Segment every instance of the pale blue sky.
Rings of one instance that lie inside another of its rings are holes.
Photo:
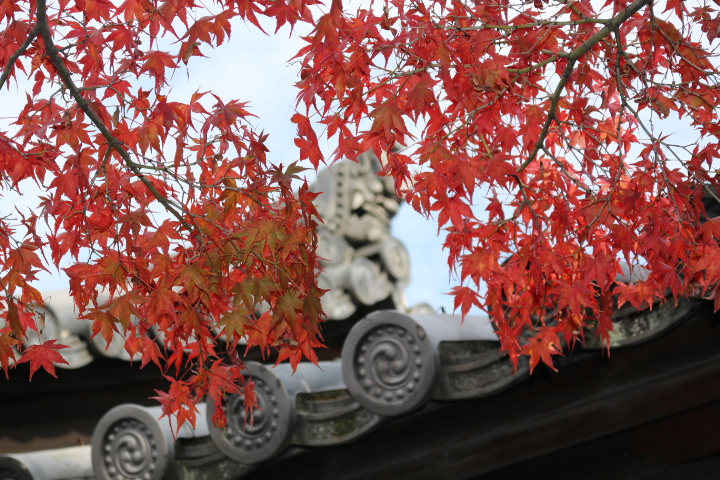
[[[271,162],[289,164],[297,159],[298,151],[293,142],[296,127],[289,121],[295,106],[297,65],[288,65],[288,60],[294,56],[301,43],[296,36],[289,38],[287,27],[276,35],[267,36],[240,21],[234,21],[231,41],[214,51],[203,47],[202,52],[210,58],[192,57],[187,70],[178,70],[171,80],[170,100],[188,101],[194,91],[211,91],[226,101],[233,99],[249,103],[249,110],[259,118],[253,120],[255,126],[269,134],[268,142]],[[452,288],[447,266],[447,255],[442,249],[443,239],[437,236],[437,224],[432,220],[427,220],[407,205],[403,205],[393,222],[393,234],[405,243],[409,250],[412,264],[412,280],[406,292],[409,306],[425,301],[438,310],[443,306],[448,313],[452,311],[452,297],[445,295]],[[37,189],[29,182],[24,182],[23,189],[27,194],[21,197],[5,191],[0,199],[0,215],[14,214],[16,205],[37,206]],[[0,122],[5,124],[17,115],[25,101],[23,87],[0,91],[0,100],[3,106]],[[55,271],[53,275],[40,274],[38,288],[44,291],[67,288],[68,281],[64,274]],[[326,141],[323,148],[328,157],[335,146]],[[309,178],[315,177],[311,171]],[[178,47],[170,46],[171,51]]]
[[[270,159],[275,163],[289,164],[297,159],[298,150],[293,143],[296,127],[289,121],[294,111],[296,90],[294,86],[299,66],[287,63],[297,51],[302,42],[295,36],[289,37],[287,26],[276,35],[266,35],[238,20],[233,22],[233,31],[229,42],[214,51],[204,46],[201,51],[210,58],[192,57],[187,70],[183,69],[177,71],[171,81],[170,100],[188,101],[194,91],[211,91],[226,101],[233,99],[249,103],[249,110],[258,116],[254,121],[255,126],[269,134]],[[432,220],[427,220],[407,205],[403,205],[393,223],[393,234],[406,244],[410,252],[412,267],[412,281],[406,292],[410,306],[425,301],[437,309],[444,307],[447,312],[452,312],[453,298],[445,294],[458,282],[450,279],[447,264],[447,255],[442,249],[443,238],[437,236],[437,224]],[[23,88],[0,91],[0,103],[3,107],[0,116],[0,125],[17,114],[25,100]],[[656,121],[655,126],[682,139],[697,137],[686,120],[680,121],[674,113],[664,122]],[[32,197],[36,190],[27,182],[22,188],[31,193],[21,198],[9,194],[0,199],[0,215],[14,214],[14,207],[19,204],[36,205],[38,201]],[[68,287],[67,278],[60,274],[41,276],[40,290],[48,290]],[[323,148],[328,157],[334,148],[332,142],[325,142]],[[180,47],[176,44],[169,48],[173,51]],[[272,25],[268,25],[267,31],[273,32]]]

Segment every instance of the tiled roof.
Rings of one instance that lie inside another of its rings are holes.
[[[614,357],[662,349],[664,344],[687,336],[674,333],[646,343],[612,351],[611,360],[587,351],[568,353],[552,382],[566,383],[575,394],[551,392],[555,386],[529,376],[524,365],[515,374],[507,358],[497,352],[497,337],[484,317],[470,317],[463,325],[453,316],[404,314],[394,311],[379,311],[358,322],[347,337],[340,362],[321,362],[319,366],[303,363],[295,374],[285,365],[273,368],[252,362],[249,367],[260,403],[252,426],[245,424],[245,411],[242,395],[229,398],[227,408],[228,430],[214,429],[201,403],[197,428],[184,427],[175,439],[166,419],[158,421],[160,409],[123,404],[109,411],[97,424],[91,445],[62,451],[13,455],[0,459],[0,477],[4,480],[28,478],[86,478],[92,456],[92,470],[96,479],[239,478],[261,471],[274,472],[263,478],[279,478],[278,468],[294,478],[369,478],[378,464],[395,473],[384,478],[443,478],[437,467],[431,467],[423,454],[455,457],[446,467],[456,470],[470,461],[481,474],[478,457],[496,459],[488,464],[506,466],[523,459],[522,452],[554,451],[626,425],[640,424],[667,412],[653,404],[671,386],[685,385],[684,409],[704,401],[696,393],[698,383],[708,382],[708,364],[720,374],[720,349],[701,346],[693,356],[692,349],[675,347],[659,367],[639,356],[634,365]],[[664,322],[648,320],[646,311],[635,315],[639,327],[625,329],[647,341],[648,324],[666,331],[707,308],[699,303],[681,303],[662,314]],[[532,445],[530,432],[560,430],[562,422],[572,422],[572,434],[549,445]],[[400,466],[410,460],[428,470],[403,477]],[[704,389],[720,401],[720,388],[709,385]],[[399,442],[394,452],[378,452],[394,442]],[[581,366],[589,378],[574,378]],[[319,464],[307,471],[308,458]],[[401,462],[393,468],[392,454]],[[520,420],[512,419],[511,405]],[[52,477],[36,472],[55,471]],[[302,465],[302,475],[292,467]]]
[[[184,427],[177,435],[157,408],[124,403],[106,412],[96,424],[91,445],[0,456],[0,480],[95,478],[99,480],[211,480],[245,478],[341,479],[346,478],[471,478],[504,472],[509,476],[488,478],[517,478],[524,462],[599,439],[720,400],[720,332],[704,300],[668,302],[643,311],[622,308],[613,316],[612,359],[590,330],[585,345],[557,361],[561,373],[550,375],[546,369],[530,377],[527,360],[522,360],[516,370],[500,351],[498,338],[486,317],[470,316],[462,324],[457,316],[434,314],[429,306],[406,307],[402,293],[410,270],[403,245],[389,235],[389,221],[397,206],[388,187],[371,174],[377,161],[366,155],[359,164],[340,163],[335,177],[322,173],[315,188],[328,192],[318,206],[328,226],[320,232],[320,249],[328,275],[322,278],[332,290],[325,306],[330,318],[344,322],[328,322],[325,339],[339,338],[339,360],[300,365],[294,374],[288,365],[273,367],[254,362],[247,364],[259,400],[252,424],[246,421],[243,395],[232,395],[227,399],[228,428],[219,430],[208,421],[215,406],[200,404],[196,428]],[[71,301],[65,291],[48,294],[44,333],[70,345],[68,360],[73,368],[83,368],[98,356],[124,357],[121,343],[106,350],[100,335],[90,342],[86,323],[76,320]],[[694,320],[676,331],[672,331],[687,319]],[[372,308],[390,308],[365,315]],[[633,281],[628,271],[622,281]]]

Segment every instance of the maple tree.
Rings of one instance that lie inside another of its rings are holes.
[[[218,401],[224,392],[238,390],[244,345],[279,350],[278,358],[298,362],[303,355],[314,361],[322,312],[317,281],[315,195],[303,181],[296,192],[292,183],[304,169],[296,164],[275,166],[267,157],[266,134],[253,130],[245,104],[235,100],[224,101],[210,92],[196,92],[185,104],[167,98],[168,75],[202,54],[200,49],[224,43],[231,32],[230,19],[239,15],[255,23],[260,6],[248,2],[224,1],[214,13],[192,2],[133,0],[115,3],[104,0],[45,2],[8,0],[1,3],[0,88],[29,83],[26,104],[7,132],[0,133],[0,175],[3,189],[20,191],[31,180],[41,189],[40,210],[0,218],[0,284],[4,293],[0,339],[0,362],[7,375],[11,363],[30,363],[30,378],[40,367],[55,375],[54,362],[62,362],[62,346],[51,340],[22,349],[22,343],[42,328],[34,315],[45,300],[33,284],[38,271],[62,267],[70,281],[70,291],[80,316],[92,322],[92,335],[102,335],[108,343],[114,335],[123,335],[127,352],[142,361],[176,369],[168,391],[159,395],[166,414],[176,414],[180,424],[195,417],[195,404],[207,395]],[[307,17],[306,6],[297,5],[295,14]],[[259,314],[260,304],[272,307]]]
[[[349,15],[334,1],[301,51],[300,103],[338,142],[334,159],[372,148],[384,161],[383,174],[394,176],[398,190],[419,213],[436,213],[439,225],[447,230],[448,267],[458,274],[462,284],[454,288],[455,306],[465,316],[474,305],[490,313],[504,349],[516,363],[519,355],[529,355],[532,369],[540,360],[552,367],[552,355],[561,354],[565,342],[572,346],[591,330],[608,342],[614,308],[628,303],[639,309],[689,296],[715,297],[715,308],[720,308],[717,231],[720,219],[707,220],[704,202],[717,200],[718,175],[712,163],[718,155],[718,62],[716,50],[720,27],[717,1],[511,1],[424,1],[388,0],[378,9],[366,8]],[[616,281],[624,266],[644,274],[631,282]],[[689,139],[662,133],[677,130],[679,122],[696,136]],[[398,143],[407,148],[392,151]]]
[[[315,166],[372,149],[383,161],[383,175],[393,175],[398,192],[418,211],[436,216],[448,233],[449,266],[463,281],[453,292],[463,316],[475,305],[491,312],[505,350],[516,360],[521,353],[550,364],[564,343],[581,339],[590,324],[605,338],[612,327],[613,296],[640,309],[671,296],[713,295],[720,285],[717,263],[719,220],[703,221],[702,186],[719,182],[712,164],[719,147],[717,64],[713,48],[720,32],[720,18],[713,2],[588,1],[387,1],[350,10],[338,0],[217,0],[212,6],[189,0],[1,0],[0,90],[29,81],[28,100],[9,131],[0,133],[0,176],[4,190],[20,190],[22,182],[34,181],[42,190],[41,210],[0,219],[0,267],[5,325],[0,332],[0,363],[7,374],[12,359],[51,371],[63,350],[53,341],[14,351],[38,327],[32,310],[44,300],[33,284],[37,271],[71,261],[65,269],[78,310],[106,340],[122,332],[128,352],[147,362],[177,367],[168,392],[159,396],[167,413],[192,421],[197,400],[239,388],[241,338],[265,351],[278,348],[280,360],[314,359],[322,313],[317,277],[314,195],[299,176],[303,164],[275,165],[267,158],[266,135],[253,129],[247,104],[199,91],[184,103],[168,99],[168,76],[226,41],[236,16],[264,32],[260,18],[273,19],[278,29],[304,23],[313,26],[296,58],[299,65],[297,131],[298,160]],[[699,135],[692,145],[675,145],[656,124],[666,118],[681,119]],[[649,269],[647,280],[628,284],[614,281],[621,262]],[[326,159],[317,139],[324,133],[338,148]],[[488,199],[485,213],[475,209],[479,196]],[[164,349],[150,338],[153,331],[162,333]],[[101,291],[110,296],[106,304],[97,298]],[[261,303],[271,308],[255,315]]]

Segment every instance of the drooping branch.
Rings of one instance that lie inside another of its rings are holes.
[[[23,55],[32,42],[34,41],[38,34],[40,29],[39,24],[36,24],[34,28],[29,32],[27,39],[23,43],[13,54],[10,58],[0,78],[0,89],[1,91],[10,75],[14,67],[15,63],[21,55]]]
[[[88,102],[81,94],[80,90],[75,84],[69,71],[62,61],[58,50],[52,39],[52,35],[48,23],[46,7],[46,0],[37,0],[37,24],[35,28],[43,39],[48,58],[55,68],[63,82],[81,109],[99,130],[108,143],[108,148],[113,149],[119,153],[128,168],[139,178],[152,194],[163,206],[173,216],[186,228],[191,231],[186,221],[181,214],[170,202],[167,198],[160,193],[140,169],[142,166],[133,161],[129,153],[122,144],[111,132],[99,116],[93,111]]]
[[[526,160],[517,170],[519,174],[532,163],[541,149],[549,132],[552,122],[557,119],[556,115],[558,106],[563,92],[574,70],[577,61],[597,44],[613,32],[618,30],[620,26],[642,8],[652,2],[652,0],[636,0],[624,10],[608,21],[602,29],[581,45],[569,53],[558,53],[558,57],[563,58],[567,58],[568,62],[564,71],[551,97],[551,102],[543,128],[534,148]]]

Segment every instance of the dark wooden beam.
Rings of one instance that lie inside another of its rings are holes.
[[[419,413],[395,420],[366,438],[345,447],[300,450],[258,468],[249,478],[338,479],[392,478],[397,479],[451,479],[475,478],[661,419],[720,401],[720,322],[707,303],[691,311],[689,321],[665,336],[636,347],[612,350],[610,359],[603,353],[572,353],[559,363],[559,374],[546,369],[539,370],[530,380],[496,396],[480,400],[432,406]],[[717,439],[706,448],[720,453],[720,443]]]
[[[512,480],[531,477],[542,471],[551,472],[554,480],[583,478],[583,480],[632,479],[663,479],[672,472],[690,468],[697,469],[704,464],[713,465],[715,469],[711,475],[678,477],[684,480],[715,479],[720,465],[720,402],[713,402],[708,404],[609,435],[478,477],[474,480]]]

